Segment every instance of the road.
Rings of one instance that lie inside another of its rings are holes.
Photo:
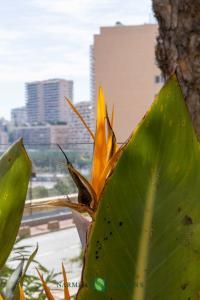
[[[55,232],[28,238],[21,241],[18,245],[21,246],[27,245],[35,247],[38,242],[39,248],[36,259],[49,270],[54,269],[55,272],[61,272],[61,266],[62,262],[64,263],[68,278],[68,282],[79,282],[81,274],[81,270],[80,261],[76,262],[72,262],[71,259],[77,258],[80,254],[81,250],[80,242],[77,231],[75,227],[63,230]],[[33,262],[29,268],[29,274],[35,274],[35,266]],[[74,293],[76,289],[71,289],[71,292]],[[60,276],[58,280],[63,280]]]

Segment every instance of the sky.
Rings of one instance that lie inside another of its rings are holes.
[[[62,78],[69,79],[74,81],[74,102],[90,100],[89,69],[89,48],[93,41],[93,35],[99,33],[100,26],[114,26],[117,20],[126,25],[149,23],[152,19],[151,0],[106,0],[7,0],[1,1],[0,14],[0,117],[4,117],[10,120],[10,112],[11,108],[17,107],[25,105],[25,90],[24,83],[29,81],[42,80],[53,78]]]

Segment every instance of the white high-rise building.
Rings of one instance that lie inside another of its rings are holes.
[[[9,141],[9,122],[3,118],[1,118],[0,121],[0,150],[4,150],[8,147]]]
[[[11,111],[11,122],[13,126],[20,126],[26,123],[27,121],[27,116],[26,107],[25,106],[21,107],[13,108]]]
[[[27,121],[29,124],[42,123],[51,123],[55,124],[60,123],[67,123],[69,120],[69,108],[64,97],[68,97],[73,102],[73,81],[69,80],[61,79],[51,79],[43,81],[38,81],[26,83],[26,95]]]
[[[78,117],[75,113],[71,111],[70,115],[69,134],[69,139],[71,144],[71,148],[76,149],[86,149],[91,148],[91,143],[92,145],[93,141],[90,134],[86,128],[84,126]],[[81,115],[92,132],[94,132],[95,124],[94,116],[94,112],[92,102],[88,101],[83,101],[76,104],[75,107]]]

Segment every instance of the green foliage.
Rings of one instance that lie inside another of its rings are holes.
[[[63,162],[62,154],[60,150],[45,149],[45,151],[41,149],[36,150],[32,150],[30,149],[29,153],[36,171],[39,172],[62,173],[66,173],[66,166]],[[91,160],[91,155],[87,152],[84,153],[76,151],[66,151],[67,154],[71,162],[79,168],[84,168],[88,169],[90,168]]]
[[[120,159],[102,194],[96,216],[90,232],[90,237],[85,256],[85,265],[82,280],[82,287],[79,292],[77,299],[84,300],[109,300],[113,299],[140,300],[168,300],[199,299],[200,281],[199,255],[200,251],[200,203],[199,199],[200,189],[200,146],[198,142],[178,83],[174,76],[166,84],[126,146]]]
[[[57,179],[57,181],[54,187],[48,189],[43,186],[39,186],[34,188],[32,188],[32,195],[33,199],[42,198],[61,195],[66,195],[77,192],[76,191],[76,188],[70,176],[68,175],[64,178],[66,179]]]
[[[32,189],[32,195],[33,199],[44,198],[49,196],[49,194],[48,189],[43,186],[39,186]]]
[[[4,300],[8,300],[12,299],[14,300],[14,297],[15,291],[18,292],[18,282],[19,282],[22,275],[23,267],[24,260],[23,262],[23,259],[12,273],[8,279],[1,293],[4,298]],[[18,297],[17,297],[16,300],[20,298]]]
[[[54,190],[56,191],[54,193],[58,195],[60,194],[62,195],[66,195],[72,193],[74,193],[76,190],[75,186],[70,176],[66,176],[65,180],[59,179],[61,180],[57,180],[57,182],[53,189]],[[49,193],[53,194],[52,192]]]
[[[7,258],[11,251],[15,241],[21,221],[22,216],[25,202],[28,185],[31,171],[31,164],[26,152],[24,148],[21,140],[20,140],[10,147],[8,151],[1,156],[0,161],[0,246],[0,270],[3,266]]]
[[[57,286],[58,284],[57,278],[58,274],[53,272],[54,271],[49,271],[33,257],[30,261],[30,256],[32,247],[27,245],[23,246],[18,246],[18,242],[21,240],[18,240],[7,263],[0,272],[0,293],[5,287],[8,281],[15,269],[14,265],[18,264],[24,258],[24,265],[28,267],[27,265],[28,261],[32,264],[44,274],[44,277],[48,285],[52,285]],[[45,300],[46,298],[43,292],[43,288],[40,280],[37,275],[32,275],[29,271],[24,274],[25,269],[23,272],[24,276],[20,279],[23,279],[23,289],[26,296],[26,300]],[[37,253],[33,253],[32,255]],[[21,280],[20,281],[22,284]]]

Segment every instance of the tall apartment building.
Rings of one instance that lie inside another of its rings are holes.
[[[113,104],[115,108],[115,115],[114,128],[119,142],[125,141],[129,136],[150,106],[156,95],[163,83],[162,77],[155,60],[155,46],[157,31],[157,24],[150,24],[130,26],[124,26],[118,22],[114,27],[101,27],[100,34],[94,35],[94,42],[91,48],[91,75],[91,99],[95,105],[100,84],[103,88],[109,112],[111,112]]]
[[[71,148],[75,150],[80,150],[87,149],[91,148],[90,144],[93,142],[89,133],[75,113],[71,111],[70,121],[68,133],[69,133],[69,139],[71,144]],[[91,130],[94,132],[94,112],[92,104],[90,101],[83,101],[76,104],[75,103],[75,107],[81,115]]]
[[[19,126],[25,124],[27,121],[27,113],[25,105],[24,107],[20,107],[14,108],[11,110],[11,122],[13,126]]]
[[[0,150],[4,150],[8,148],[9,140],[9,122],[3,118],[1,118],[0,121]]]
[[[4,150],[8,148],[9,142],[9,135],[7,131],[3,131],[0,127],[0,150]]]
[[[62,122],[67,123],[69,115],[69,109],[67,105],[64,96],[68,97],[69,99],[73,101],[73,81],[69,80],[59,79],[48,79],[50,80],[32,82],[26,83],[26,99],[27,117],[28,123],[32,124],[37,123],[57,123]]]

